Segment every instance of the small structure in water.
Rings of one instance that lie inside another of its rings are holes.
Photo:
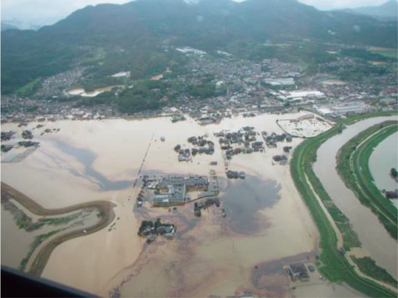
[[[147,241],[148,244],[153,242],[156,240],[157,236],[163,236],[167,239],[173,239],[176,231],[176,226],[172,224],[166,224],[161,222],[159,218],[155,221],[148,221],[146,220],[142,221],[141,225],[138,232],[138,235],[142,237],[146,237]]]
[[[205,201],[199,202],[195,202],[194,205],[194,213],[196,217],[201,217],[201,211],[202,209],[206,209],[213,205],[217,206],[215,207],[220,207],[221,204],[219,199],[217,198],[210,198]]]
[[[292,281],[299,279],[302,281],[310,280],[309,279],[309,275],[306,266],[302,263],[298,263],[296,264],[292,264],[288,265],[286,269]]]
[[[240,172],[228,170],[226,174],[229,179],[236,179],[240,178],[241,179],[245,179],[245,172],[242,171]]]
[[[163,142],[165,141],[165,137],[163,135],[161,138],[162,143]]]

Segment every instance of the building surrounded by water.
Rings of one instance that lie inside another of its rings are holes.
[[[156,189],[155,193],[151,199],[153,207],[166,207],[182,205],[192,200],[188,192],[191,191],[200,191],[200,192],[196,199],[207,197],[212,197],[217,196],[219,192],[218,188],[217,177],[212,177],[210,178],[202,176],[166,176],[159,179],[154,178],[151,182],[151,188]]]

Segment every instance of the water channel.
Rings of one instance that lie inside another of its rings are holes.
[[[387,232],[376,216],[366,207],[362,205],[351,190],[346,187],[337,172],[336,167],[336,155],[341,147],[352,138],[362,131],[378,123],[388,120],[396,120],[398,117],[379,117],[361,121],[349,126],[340,134],[333,137],[320,146],[317,153],[317,160],[314,166],[314,170],[328,193],[337,206],[349,219],[358,235],[364,249],[368,252],[378,265],[384,268],[396,279],[397,277],[397,243]]]
[[[396,189],[398,186],[397,182],[391,177],[390,172],[391,168],[395,168],[398,169],[398,155],[397,151],[398,143],[398,133],[394,133],[381,142],[374,150],[370,157],[369,162],[369,167],[375,183],[380,190],[384,189],[388,191]],[[398,199],[392,199],[393,204],[398,208]]]

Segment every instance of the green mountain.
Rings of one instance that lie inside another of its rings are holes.
[[[385,3],[379,6],[371,7],[362,7],[354,9],[355,12],[364,15],[372,16],[378,18],[390,20],[397,19],[398,15],[398,4],[396,0],[390,0]]]
[[[178,46],[189,46],[205,50],[226,49],[235,48],[238,55],[242,44],[262,44],[272,42],[300,42],[304,39],[310,39],[315,41],[373,45],[392,47],[397,46],[397,27],[390,24],[383,23],[366,16],[355,16],[342,12],[323,12],[294,0],[250,0],[238,3],[227,0],[202,0],[195,4],[189,4],[181,0],[139,0],[122,5],[103,4],[84,8],[73,13],[65,19],[52,26],[46,26],[37,31],[2,31],[2,94],[10,93],[40,77],[44,77],[58,73],[77,65],[96,65],[90,71],[104,75],[134,66],[133,76],[137,77],[144,76],[163,66],[168,60],[176,58],[159,50],[159,46],[169,45]],[[103,60],[100,65],[93,63],[99,59]]]
[[[18,29],[17,27],[11,24],[5,22],[1,22],[1,31],[11,30]]]

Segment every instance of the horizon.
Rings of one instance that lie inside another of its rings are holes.
[[[22,29],[28,29],[32,27],[39,26],[52,25],[68,16],[75,11],[91,5],[106,4],[116,4],[120,5],[133,1],[129,0],[70,0],[66,1],[60,0],[56,1],[40,0],[2,0],[1,20],[5,23],[13,23]],[[349,9],[368,6],[379,6],[390,1],[388,0],[297,0],[301,3],[312,6],[320,10]],[[237,2],[242,2],[242,0],[231,0]]]

